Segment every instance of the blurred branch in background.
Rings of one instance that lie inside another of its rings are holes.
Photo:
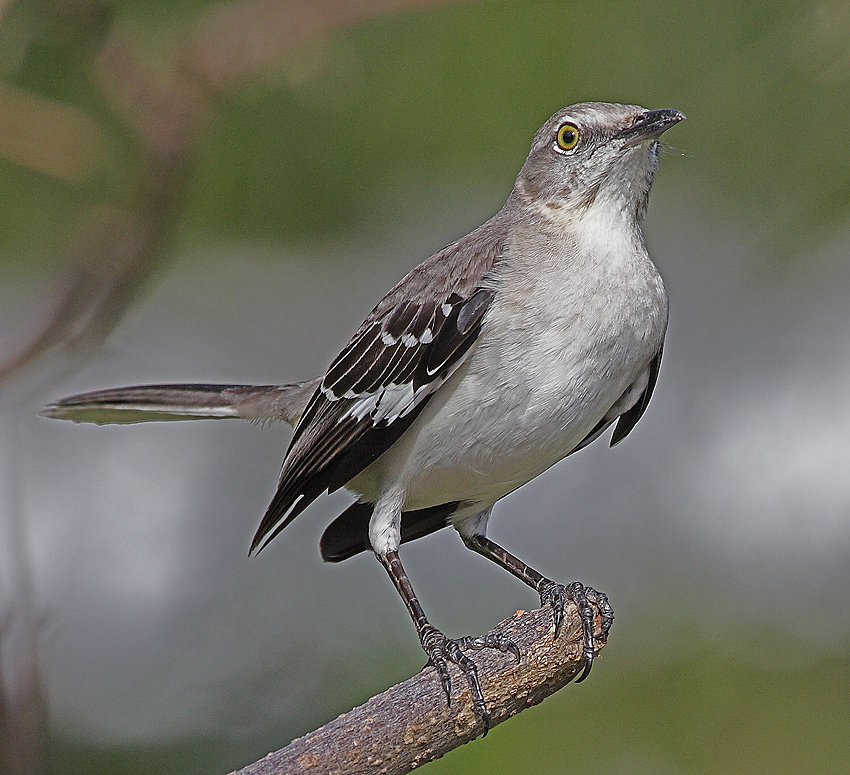
[[[453,703],[447,707],[441,683],[432,666],[426,666],[419,674],[372,698],[362,705],[231,775],[276,775],[304,771],[317,775],[352,775],[371,771],[394,775],[403,775],[478,737],[483,731],[482,724],[473,711],[469,689],[459,669],[452,666]],[[520,611],[493,629],[516,643],[523,655],[518,662],[509,653],[477,652],[475,658],[493,726],[541,702],[573,680],[583,668],[581,619],[575,606],[571,605],[565,612],[566,624],[562,635],[554,640],[551,608],[547,606],[530,612]],[[596,654],[606,644],[601,619],[596,619]]]
[[[245,82],[277,64],[292,47],[325,35],[338,27],[382,12],[434,5],[447,0],[247,0],[214,4],[176,31],[177,46],[153,58],[143,29],[111,19],[112,5],[104,0],[50,0],[39,5],[39,20],[65,36],[75,35],[84,60],[83,77],[99,100],[100,110],[81,108],[0,82],[0,155],[8,161],[75,185],[95,177],[120,154],[124,158],[131,186],[122,198],[94,205],[60,259],[65,268],[54,289],[40,303],[40,322],[0,355],[0,380],[9,378],[43,356],[72,353],[83,357],[95,353],[164,260],[166,243],[183,210],[184,196],[192,171],[194,154],[219,98],[229,96]],[[11,588],[0,632],[3,659],[0,691],[0,770],[11,775],[42,772],[45,708],[39,689],[37,617],[32,593],[24,517],[13,495],[7,498]],[[0,23],[7,20],[16,3],[0,2]],[[113,137],[116,124],[126,134]]]
[[[75,107],[34,95],[0,82],[0,156],[13,163],[29,168],[34,172],[55,177],[70,182],[81,182],[90,176],[91,172],[106,165],[107,142],[103,132],[94,119],[84,111]]]
[[[108,104],[110,115],[128,129],[128,155],[134,160],[133,179],[136,185],[126,205],[104,204],[95,207],[63,256],[64,273],[46,306],[41,326],[15,355],[0,359],[0,378],[8,376],[45,353],[60,351],[91,352],[101,345],[158,264],[164,243],[181,210],[181,197],[190,168],[194,142],[205,120],[209,102],[198,86],[185,76],[178,76],[173,68],[155,67],[143,61],[130,30],[117,25],[104,35],[102,46],[93,58],[90,76]],[[66,125],[73,116],[86,130],[86,138],[58,143],[54,137],[64,134],[65,127],[54,124],[50,133],[39,129],[49,102],[30,98],[32,109],[20,121],[20,133],[33,139],[25,158],[41,162],[34,169],[59,176],[95,174],[80,159],[96,164],[102,157],[91,149],[105,145],[92,123],[80,120],[74,110],[61,115]],[[88,3],[92,15],[99,10],[100,2]],[[0,137],[0,151],[13,145]],[[75,156],[76,162],[61,162],[64,155]],[[42,137],[46,141],[39,147],[33,147]]]
[[[0,624],[0,653],[14,661],[14,673],[4,664],[0,684],[0,771],[13,775],[38,775],[45,770],[45,746],[47,730],[47,709],[42,695],[36,638],[39,624],[32,620],[33,609],[17,598],[12,604],[15,610],[7,609]]]
[[[326,0],[322,1],[246,0],[212,5],[182,30],[176,50],[152,64],[144,51],[141,31],[116,22],[103,35],[102,46],[93,58],[90,77],[106,100],[108,117],[116,120],[129,131],[127,155],[134,159],[133,180],[138,184],[126,206],[97,206],[63,258],[67,272],[49,301],[40,327],[12,354],[0,354],[0,379],[7,377],[43,354],[60,350],[89,352],[99,347],[158,265],[165,240],[181,212],[181,199],[191,172],[193,154],[218,98],[228,96],[246,81],[273,67],[295,46],[376,13],[440,4],[448,0]],[[106,131],[81,110],[0,86],[0,112],[14,117],[0,122],[0,155],[41,173],[76,181],[92,174],[105,161]],[[101,18],[107,4],[99,0],[82,0],[71,5],[57,1],[49,5],[57,17],[87,30],[99,30],[93,20]]]

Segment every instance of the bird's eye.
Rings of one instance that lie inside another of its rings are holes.
[[[569,151],[575,148],[579,139],[579,131],[578,127],[571,123],[565,123],[558,128],[556,139],[558,148],[563,151]]]

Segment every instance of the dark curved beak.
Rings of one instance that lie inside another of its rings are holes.
[[[627,140],[627,145],[635,145],[647,139],[652,139],[656,138],[669,128],[686,118],[684,114],[677,110],[671,109],[660,109],[647,111],[636,116],[630,126],[620,132],[615,136]]]

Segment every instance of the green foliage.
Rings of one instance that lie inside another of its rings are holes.
[[[593,3],[541,2],[460,3],[375,18],[334,34],[326,41],[299,46],[277,71],[247,85],[220,106],[200,153],[185,225],[189,232],[228,238],[304,238],[353,228],[375,214],[373,208],[386,192],[417,192],[438,182],[451,189],[507,191],[533,131],[547,115],[566,103],[590,98],[678,107],[691,117],[671,142],[695,160],[706,185],[723,187],[731,211],[746,210],[762,234],[780,217],[785,238],[808,232],[844,216],[850,203],[850,155],[839,128],[850,122],[850,104],[844,97],[850,72],[843,15],[832,26],[827,12],[796,3],[684,5],[658,0],[625,4],[612,1]],[[94,198],[114,195],[116,177],[131,175],[119,153],[115,158],[117,169],[76,188],[21,171],[0,160],[0,188],[12,192],[0,222],[7,247],[73,224],[75,214]],[[96,112],[99,102],[86,74],[86,45],[48,25],[35,31],[31,25],[5,41],[7,49],[22,35],[31,37],[25,54],[7,76],[16,85],[94,110],[109,132],[120,137],[120,126]],[[165,3],[116,3],[114,19],[135,24],[155,52],[157,37],[173,41],[204,4],[199,2]]]
[[[693,644],[695,650],[654,662],[637,662],[593,675],[594,686],[568,687],[538,709],[528,711],[493,731],[486,744],[465,746],[431,766],[431,773],[452,772],[499,774],[521,771],[534,775],[569,773],[670,773],[708,775],[734,772],[770,775],[789,773],[835,773],[850,756],[844,709],[850,684],[850,658],[844,656],[820,659],[794,668],[758,664],[757,654],[717,653],[715,644]]]

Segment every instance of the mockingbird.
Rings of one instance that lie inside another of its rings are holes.
[[[566,600],[576,604],[583,622],[583,680],[591,669],[594,653],[594,615],[599,614],[606,632],[614,617],[605,595],[577,582],[564,586],[549,580],[485,536],[487,523],[494,503],[602,434],[615,421],[611,445],[623,440],[644,413],[658,376],[668,311],[664,285],[647,252],[640,228],[658,158],[659,135],[685,117],[676,110],[648,110],[632,105],[585,103],[561,109],[540,128],[505,206],[487,222],[418,265],[377,304],[322,378],[295,384],[270,386],[190,385],[139,386],[98,391],[64,399],[43,409],[44,416],[102,423],[222,417],[285,421],[296,428],[283,463],[277,490],[250,546],[259,551],[322,493],[346,487],[359,499],[328,526],[320,542],[322,558],[335,563],[370,548],[386,569],[413,620],[423,649],[438,672],[450,703],[449,661],[458,665],[469,681],[474,707],[487,730],[489,720],[475,665],[463,650],[490,648],[520,656],[517,645],[492,632],[480,638],[449,639],[429,623],[399,558],[399,545],[452,524],[467,547],[497,563],[536,591],[553,610],[555,638],[559,634]]]

